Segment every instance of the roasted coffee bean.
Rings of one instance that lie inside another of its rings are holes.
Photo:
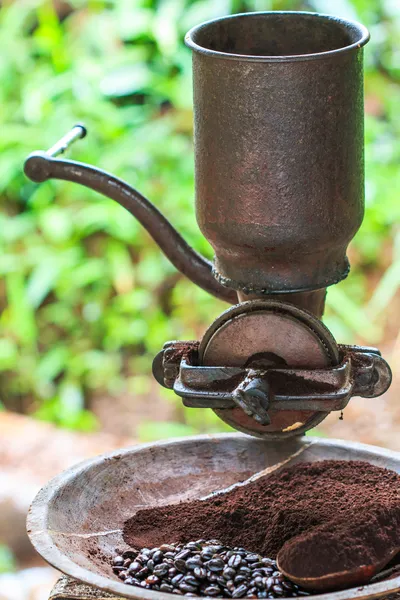
[[[269,596],[268,592],[265,590],[260,590],[257,595],[257,598],[268,598]]]
[[[218,572],[223,570],[225,566],[225,564],[223,560],[219,558],[215,558],[207,562],[205,565],[209,570],[214,572]]]
[[[201,545],[196,542],[188,542],[190,543],[186,544],[186,548],[190,550],[201,550]]]
[[[212,583],[216,582],[218,577],[217,573],[210,571],[207,572],[207,577],[208,581],[212,582]]]
[[[192,553],[191,550],[185,549],[183,550],[181,550],[175,557],[176,560],[185,560],[189,557],[190,557]]]
[[[179,585],[179,589],[183,592],[195,592],[197,588],[197,586],[192,586],[185,582],[181,582]]]
[[[206,578],[207,576],[207,570],[203,567],[197,567],[199,566],[195,567],[193,572],[196,578],[201,579],[201,580]]]
[[[124,562],[124,558],[121,556],[116,556],[113,560],[113,564],[116,566],[123,566]]]
[[[164,544],[160,546],[159,550],[165,553],[168,552],[174,553],[176,549],[173,545],[168,544]]]
[[[236,586],[241,584],[247,581],[247,578],[245,576],[241,575],[238,575],[234,578],[234,582]]]
[[[242,557],[238,554],[236,553],[230,557],[228,563],[229,567],[236,568],[240,566],[242,562]]]
[[[130,585],[138,585],[135,583],[135,579],[131,577],[127,577],[126,579],[125,577],[124,583]],[[139,580],[138,583],[140,584]]]
[[[281,584],[283,588],[289,591],[293,591],[294,590],[294,586],[290,581],[286,580],[284,582],[283,580]]]
[[[182,580],[184,576],[183,574],[179,573],[171,579],[171,583],[175,586],[177,586],[181,580]]]
[[[245,575],[245,576],[249,576],[252,574],[252,570],[248,567],[244,566],[241,565],[238,570],[238,574]]]
[[[284,589],[280,584],[276,584],[272,586],[272,590],[275,591],[273,592],[279,596],[283,596],[285,592],[284,593]]]
[[[148,575],[149,573],[149,569],[147,567],[143,567],[139,572],[138,570],[137,576],[140,578],[142,578]]]
[[[218,586],[210,585],[204,589],[204,593],[207,597],[208,596],[214,597],[219,595],[220,593],[220,589]]]
[[[177,570],[183,573],[187,572],[186,571],[186,564],[184,560],[182,559],[177,559],[174,561],[174,565]]]
[[[149,559],[146,564],[146,565],[149,570],[149,571],[153,571],[155,564],[153,559]]]
[[[235,577],[236,575],[236,570],[231,567],[227,566],[223,571],[222,576],[227,580],[229,580]]]
[[[182,581],[190,585],[197,586],[199,583],[195,576],[191,574],[187,574],[189,575],[185,575],[183,579],[180,581]]]
[[[151,575],[146,578],[146,583],[151,584],[155,584],[159,582],[159,578],[158,577],[154,575]]]
[[[242,584],[234,590],[232,594],[232,598],[241,598],[246,595],[248,588],[246,585]]]
[[[123,567],[128,568],[130,565],[132,561],[132,559],[128,558],[124,559]]]
[[[120,572],[125,570],[125,567],[123,566],[113,566],[113,571],[115,574],[119,574]]]
[[[252,563],[259,562],[260,560],[260,559],[259,555],[255,554],[246,554],[246,558],[247,562]]]
[[[202,561],[199,555],[197,555],[193,557],[187,559],[185,564],[187,569],[191,569],[192,570],[202,565]]]
[[[173,586],[171,585],[166,583],[162,583],[160,586],[160,591],[169,593],[172,592],[173,588]]]
[[[135,561],[131,563],[128,570],[130,574],[138,573],[143,567],[143,565],[137,561]]]
[[[178,571],[177,570],[175,567],[170,567],[168,571],[168,577],[172,578],[173,577],[177,574]]]
[[[153,574],[159,577],[163,577],[164,576],[168,573],[169,569],[168,565],[164,563],[160,563],[162,564],[159,564],[154,567]]]
[[[275,579],[272,577],[267,577],[265,581],[265,586],[268,591],[270,590],[275,583]]]
[[[159,550],[153,554],[152,558],[154,562],[155,563],[157,564],[161,562],[162,561],[164,556],[162,551],[160,550]]]

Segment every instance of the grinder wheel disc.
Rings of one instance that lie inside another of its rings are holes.
[[[314,315],[293,305],[271,300],[254,300],[235,305],[220,315],[205,333],[199,348],[199,364],[206,366],[231,366],[260,368],[284,366],[303,368],[322,368],[339,364],[339,351],[335,340],[327,328]],[[329,413],[325,412],[268,410],[271,422],[268,426],[260,424],[238,407],[230,409],[215,409],[214,412],[225,422],[235,429],[251,435],[267,439],[282,439],[302,434],[320,423]]]

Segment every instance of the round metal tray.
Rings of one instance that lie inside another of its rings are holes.
[[[348,460],[362,460],[400,472],[400,454],[368,445],[307,437],[290,439],[284,442],[269,442],[239,434],[222,434],[213,436],[199,436],[127,448],[80,463],[51,480],[37,495],[29,512],[27,524],[29,536],[36,550],[54,567],[76,579],[124,598],[151,600],[171,600],[172,595],[125,585],[111,572],[110,561],[116,548],[125,549],[121,531],[124,521],[140,508],[202,497],[213,491],[224,488],[265,468],[289,459],[289,464],[327,459]],[[312,596],[316,600],[343,600],[383,597],[400,590],[400,576],[382,582],[328,594]]]

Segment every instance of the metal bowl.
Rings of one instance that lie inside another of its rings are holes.
[[[132,447],[83,462],[62,473],[49,482],[39,493],[33,503],[28,516],[28,533],[36,550],[54,567],[76,579],[124,598],[151,600],[171,600],[171,594],[155,592],[125,585],[111,572],[110,561],[116,547],[122,550],[126,548],[121,533],[123,522],[141,508],[202,497],[213,491],[224,488],[265,468],[287,460],[289,464],[327,459],[348,460],[362,460],[400,472],[400,454],[376,447],[354,443],[306,437],[287,440],[283,443],[269,442],[239,434],[222,434],[213,436],[200,436]],[[383,597],[400,590],[400,576],[374,584],[312,597],[316,600],[341,600]]]

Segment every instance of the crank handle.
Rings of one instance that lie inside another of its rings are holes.
[[[35,151],[25,160],[24,171],[28,178],[37,183],[41,183],[50,179],[57,179],[77,183],[102,194],[120,204],[136,218],[148,232],[164,254],[179,271],[194,283],[213,295],[232,304],[237,304],[237,295],[235,291],[224,286],[215,279],[212,273],[213,264],[191,248],[161,212],[143,195],[124,181],[107,172],[88,164],[75,161],[57,158],[62,154],[76,141],[86,136],[87,130],[83,125],[77,124],[47,151]]]

